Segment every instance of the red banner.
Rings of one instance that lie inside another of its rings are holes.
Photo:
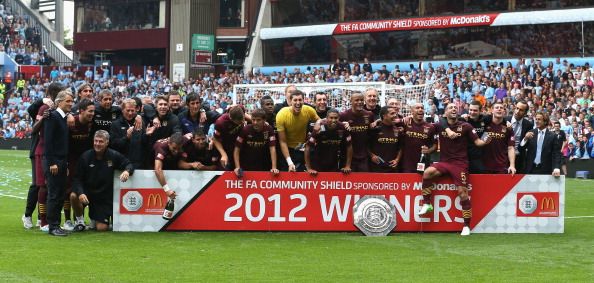
[[[122,189],[120,192],[120,199],[125,200],[120,203],[119,210],[120,214],[131,214],[154,215],[161,215],[163,211],[168,198],[166,194],[162,188],[146,189],[136,189]]]
[[[517,193],[517,201],[518,203],[516,211],[516,215],[520,217],[559,217],[559,205],[560,207],[559,198],[559,192],[527,192],[525,193]]]
[[[376,174],[354,173],[347,175],[339,173],[323,173],[323,176],[311,176],[305,173],[284,173],[274,178],[267,172],[246,172],[244,178],[238,179],[232,172],[225,172],[196,195],[162,230],[176,231],[187,230],[298,231],[355,231],[352,215],[353,204],[363,195],[383,195],[396,206],[397,224],[395,231],[457,231],[461,229],[463,220],[456,187],[449,178],[443,178],[436,183],[433,198],[434,211],[430,215],[418,216],[414,213],[420,209],[422,198],[421,191],[422,187],[421,176],[417,174]],[[473,209],[472,226],[481,221],[512,188],[522,179],[523,175],[470,175],[469,180]]]
[[[499,14],[497,13],[492,13],[490,14],[478,14],[468,15],[448,16],[417,18],[390,20],[380,20],[359,22],[339,23],[334,30],[333,34],[348,34],[374,32],[379,32],[405,30],[434,29],[473,26],[486,26],[491,25]]]

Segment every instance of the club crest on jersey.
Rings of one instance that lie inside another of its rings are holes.
[[[506,131],[506,128],[502,128],[501,131],[503,133],[507,132]]]
[[[113,165],[113,164],[112,160],[107,160],[107,165],[108,167],[112,167]]]
[[[424,126],[423,131],[425,134],[428,134],[429,130],[429,128],[425,127]]]
[[[268,132],[266,131],[264,131],[263,134],[265,140],[267,140],[269,136]]]
[[[364,122],[365,124],[369,124],[369,117],[367,116],[364,117]]]
[[[115,120],[116,118],[116,113],[112,113],[112,120]]]
[[[461,132],[462,130],[462,126],[459,126],[456,131]]]
[[[166,121],[162,122],[162,126],[166,127],[168,123],[169,122]]]

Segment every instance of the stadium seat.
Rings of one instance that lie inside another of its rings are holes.
[[[579,178],[588,179],[589,177],[589,173],[591,172],[587,171],[576,171],[576,172],[575,178]]]

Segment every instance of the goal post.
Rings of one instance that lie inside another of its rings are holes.
[[[285,88],[292,85],[305,94],[305,103],[314,104],[315,95],[319,93],[323,93],[327,94],[328,100],[328,106],[343,111],[350,107],[350,98],[353,92],[359,92],[363,93],[370,88],[376,89],[378,93],[378,103],[382,106],[386,105],[389,98],[397,98],[401,103],[401,107],[400,114],[405,115],[410,114],[410,106],[417,102],[422,102],[427,99],[429,93],[433,88],[433,83],[418,85],[403,86],[387,84],[384,82],[357,82],[353,83],[313,83],[291,84],[237,84],[233,86],[233,103],[244,105],[248,112],[250,112],[259,106],[259,102],[260,98],[267,95],[271,97],[275,103],[282,103],[285,99]]]

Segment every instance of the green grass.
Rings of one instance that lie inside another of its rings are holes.
[[[26,202],[22,199],[0,196],[0,282],[136,282],[143,281],[154,282],[175,281],[180,282],[257,281],[327,281],[408,282],[420,280],[428,282],[591,282],[594,277],[594,218],[581,218],[565,219],[565,234],[477,234],[464,238],[454,233],[398,233],[379,238],[363,237],[356,233],[259,233],[235,232],[153,233],[105,233],[89,232],[73,234],[66,238],[51,237],[36,230],[27,231],[22,228],[21,217]],[[30,180],[30,164],[25,151],[0,151],[0,190],[18,196],[25,196]],[[594,215],[594,181],[567,179],[566,216],[579,216]]]

